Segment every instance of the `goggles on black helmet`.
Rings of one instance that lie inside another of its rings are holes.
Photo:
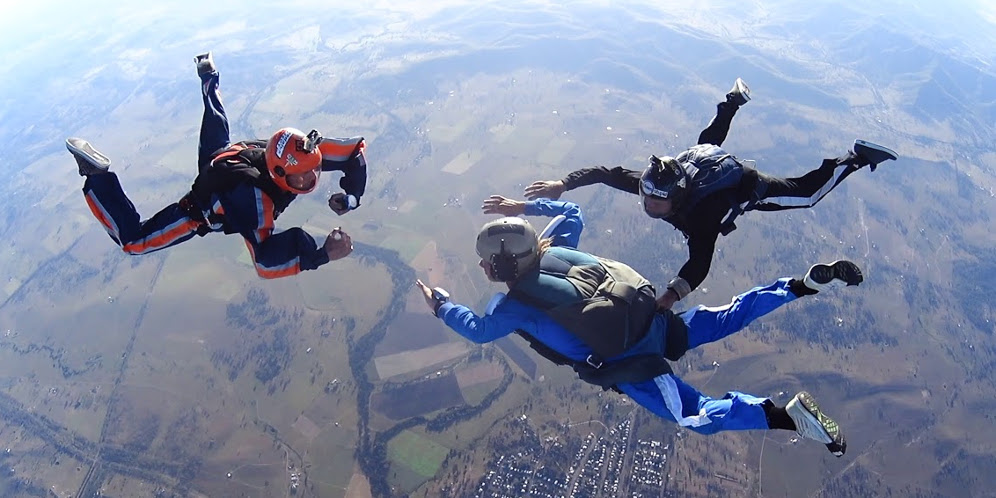
[[[684,189],[686,184],[684,172],[681,167],[673,158],[667,157],[663,159],[653,155],[648,158],[649,164],[641,176],[641,182],[640,191],[641,195],[649,196],[664,199],[672,199]]]
[[[672,214],[685,196],[688,184],[687,175],[679,163],[671,157],[660,158],[653,154],[648,160],[649,164],[641,176],[639,189],[645,212],[653,218],[662,219],[666,218]],[[671,210],[666,213],[656,213],[647,209],[647,198],[671,201]]]

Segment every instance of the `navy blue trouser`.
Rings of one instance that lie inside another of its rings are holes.
[[[198,174],[210,163],[211,155],[218,150],[230,145],[230,129],[229,122],[220,98],[219,79],[219,74],[215,72],[201,76],[202,83],[201,87],[204,110],[200,131],[198,150]]]
[[[201,223],[190,218],[185,210],[176,203],[169,205],[150,218],[143,220],[125,193],[115,172],[88,176],[83,187],[85,199],[92,212],[111,237],[128,254],[145,254],[181,243],[193,237]],[[219,93],[219,76],[216,72],[201,76],[201,88],[204,105],[198,152],[198,172],[206,167],[213,152],[229,144],[229,125]]]

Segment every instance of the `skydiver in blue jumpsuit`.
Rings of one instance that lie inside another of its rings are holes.
[[[592,347],[542,309],[513,297],[522,283],[545,278],[547,257],[573,262],[572,271],[583,266],[583,261],[596,261],[593,256],[576,250],[584,224],[580,207],[570,202],[542,199],[524,202],[493,196],[484,203],[485,213],[507,216],[484,226],[477,240],[481,266],[491,281],[504,281],[509,287],[509,294],[497,293],[482,316],[465,306],[450,302],[448,294],[440,288],[431,289],[419,279],[418,284],[430,309],[452,329],[475,343],[488,343],[514,332],[524,336],[540,354],[559,364],[570,364],[584,381],[622,392],[655,414],[702,435],[734,430],[794,430],[804,437],[822,442],[835,456],[842,456],[847,447],[841,428],[821,410],[812,395],[804,391],[795,395],[785,407],[776,406],[771,399],[733,391],[718,399],[707,396],[675,375],[663,358],[675,360],[688,349],[720,340],[746,327],[750,322],[800,297],[843,286],[859,284],[863,279],[857,266],[848,261],[814,265],[802,279],[784,277],[736,296],[729,305],[718,307],[697,306],[677,315],[668,310],[653,311],[644,337],[614,357],[598,357]],[[556,217],[539,237],[526,221],[512,216],[524,215]],[[581,288],[569,283],[568,293],[576,293]],[[656,307],[652,293],[648,298],[651,311]],[[500,275],[513,270],[516,279]],[[622,323],[611,332],[621,335]],[[486,248],[501,247],[502,255]],[[564,275],[555,276],[561,282]]]
[[[109,171],[110,160],[86,141],[70,137],[65,144],[78,163],[80,175],[86,178],[83,191],[88,206],[109,235],[126,253],[136,255],[160,250],[212,232],[239,233],[244,238],[258,274],[263,278],[278,278],[317,268],[330,261],[346,257],[352,249],[350,236],[338,228],[329,234],[321,248],[310,234],[298,227],[276,232],[274,221],[296,196],[315,190],[321,171],[344,171],[340,182],[343,192],[333,194],[329,200],[329,207],[340,216],[357,208],[366,184],[365,142],[362,137],[338,139],[321,138],[316,130],[307,135],[293,128],[282,128],[268,140],[254,140],[232,144],[229,135],[229,123],[219,94],[219,75],[210,52],[195,57],[204,106],[198,149],[198,176],[190,193],[143,221],[123,190],[115,173]]]

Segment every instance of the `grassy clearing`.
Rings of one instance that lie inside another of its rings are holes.
[[[355,449],[351,446],[343,446],[333,433],[325,432],[316,439],[308,450],[307,459],[312,465],[309,469],[309,479],[313,478],[326,485],[336,487],[341,495],[348,486],[354,470],[353,461]]]
[[[462,395],[467,404],[472,406],[480,404],[484,399],[488,395],[500,385],[502,379],[498,379],[484,382],[461,388]]]
[[[503,370],[498,364],[487,361],[479,361],[468,365],[460,369],[456,373],[458,382],[461,388],[469,387],[481,383],[490,381],[501,378],[503,374]]]
[[[470,115],[457,122],[447,121],[443,121],[431,123],[431,127],[427,129],[428,135],[433,142],[452,143],[462,136],[477,120],[476,116]]]
[[[390,472],[388,480],[392,487],[399,491],[410,493],[426,482],[428,478],[403,465],[396,463],[390,466]]]
[[[484,157],[484,153],[481,149],[462,151],[456,155],[442,168],[442,172],[458,175],[462,175]]]
[[[423,369],[454,359],[463,355],[469,350],[466,342],[451,342],[421,349],[374,358],[379,378],[384,379]]]
[[[446,447],[432,441],[410,431],[404,431],[388,442],[388,454],[390,459],[407,467],[419,475],[426,478],[434,476],[450,450]]]
[[[345,494],[345,498],[369,498],[371,495],[369,480],[362,474],[358,472],[353,474]]]

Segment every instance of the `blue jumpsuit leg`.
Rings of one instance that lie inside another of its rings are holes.
[[[128,254],[144,254],[175,245],[190,239],[196,234],[199,223],[193,220],[175,203],[168,206],[148,220],[141,221],[139,214],[123,190],[115,173],[108,173],[88,176],[83,187],[83,191],[88,205],[94,215],[111,237]]]
[[[761,405],[768,399],[736,391],[727,392],[721,400],[709,397],[672,374],[664,374],[647,381],[629,384],[621,384],[616,386],[635,401],[660,417],[676,422],[681,426],[702,434],[713,434],[719,431],[769,429],[765,413]],[[790,278],[782,278],[767,286],[754,288],[733,298],[731,304],[712,308],[699,305],[679,315],[688,327],[689,349],[724,338],[740,330],[756,319],[797,298],[789,289]]]
[[[683,427],[698,433],[708,435],[723,431],[750,430],[765,430],[769,429],[765,413],[761,404],[768,399],[734,391],[728,392],[722,399],[714,399],[702,393],[673,374],[664,374],[649,380],[636,383],[616,385],[620,390],[639,404],[658,416],[676,423]]]
[[[752,321],[773,311],[779,307],[798,298],[790,291],[788,285],[791,278],[782,278],[767,286],[754,288],[733,298],[730,304],[719,307],[709,307],[698,305],[678,315],[688,327],[688,349],[720,340],[744,328]]]
[[[210,162],[212,154],[218,150],[230,145],[230,128],[226,113],[220,97],[219,82],[219,72],[201,75],[201,88],[204,110],[200,132],[198,154],[198,172],[202,171]]]

